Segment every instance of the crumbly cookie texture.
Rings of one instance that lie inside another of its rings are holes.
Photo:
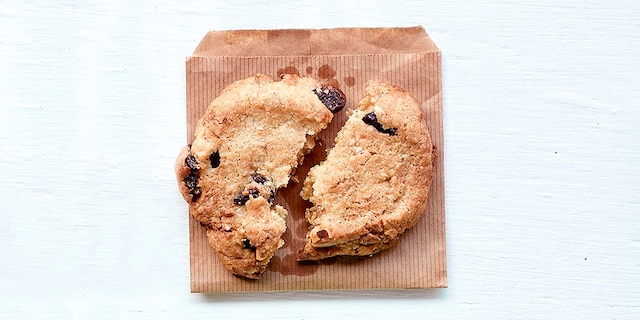
[[[190,210],[194,218],[207,229],[208,240],[227,270],[237,275],[254,279],[259,278],[277,249],[285,243],[281,238],[286,229],[285,220],[287,212],[283,207],[273,204],[276,190],[287,185],[296,167],[302,162],[304,155],[311,151],[315,142],[314,137],[328,125],[333,116],[332,111],[339,111],[344,106],[344,95],[338,90],[321,86],[316,80],[286,74],[279,82],[268,76],[259,74],[230,85],[209,105],[203,117],[198,121],[193,144],[183,147],[176,161],[175,169],[180,191],[190,206]],[[334,102],[331,106],[326,106],[322,99]],[[341,102],[331,98],[343,98]]]
[[[306,218],[310,224],[305,245],[299,255],[299,260],[316,260],[341,255],[365,256],[374,254],[395,245],[399,240],[400,235],[415,225],[426,208],[432,177],[435,152],[419,103],[404,90],[377,79],[369,82],[358,108],[353,111],[335,139],[335,145],[329,152],[325,161],[311,169],[304,183],[301,196],[314,205],[306,211]]]

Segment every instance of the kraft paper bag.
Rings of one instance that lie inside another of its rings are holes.
[[[250,280],[232,275],[224,269],[207,240],[204,228],[190,216],[190,275],[192,292],[230,292],[296,290],[421,288],[441,288],[447,286],[445,231],[442,96],[441,53],[421,26],[404,28],[350,28],[307,30],[298,29],[282,30],[246,30],[212,31],[206,35],[186,62],[187,143],[191,143],[196,122],[202,116],[210,102],[227,86],[233,82],[260,73],[270,75],[275,78],[287,73],[308,76],[341,89],[347,95],[347,105],[344,111],[337,113],[328,128],[319,135],[317,146],[297,170],[288,187],[279,191],[275,202],[288,209],[287,230],[283,237],[286,243],[276,254],[260,280]],[[422,107],[437,153],[435,172],[427,208],[417,225],[405,233],[397,246],[370,257],[336,257],[317,262],[296,262],[297,253],[303,246],[308,226],[304,218],[304,213],[309,204],[300,198],[299,193],[308,169],[326,158],[326,149],[333,145],[336,134],[346,120],[347,110],[355,108],[362,97],[366,82],[371,79],[382,79],[404,88],[418,100]]]

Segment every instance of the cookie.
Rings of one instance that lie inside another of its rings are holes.
[[[327,127],[333,116],[332,112],[339,112],[345,105],[344,94],[336,89],[324,87],[314,79],[285,74],[280,81],[274,81],[270,76],[259,75],[235,82],[225,89],[208,107],[205,114],[197,123],[193,143],[183,148],[176,161],[175,168],[180,191],[190,206],[190,211],[195,219],[207,229],[207,236],[210,244],[227,270],[237,275],[255,279],[259,278],[277,249],[283,245],[282,234],[286,231],[285,220],[287,212],[283,207],[274,203],[277,190],[286,186],[295,169],[303,160],[304,155],[313,149],[316,135]]]
[[[419,104],[411,95],[404,90],[382,81],[377,80],[369,82],[359,106],[351,112],[344,126],[337,134],[334,147],[329,151],[326,160],[311,168],[301,191],[301,196],[313,204],[304,214],[310,225],[305,244],[299,255],[299,260],[316,260],[341,255],[367,256],[394,246],[405,231],[415,225],[426,208],[432,178],[435,153],[429,132]]]

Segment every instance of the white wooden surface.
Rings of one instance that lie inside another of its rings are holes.
[[[117,319],[187,319],[191,318],[272,319],[428,318],[441,319],[640,319],[640,42],[640,1],[484,1],[484,5],[454,1],[296,1],[275,3],[271,1],[16,1],[0,0],[0,319]],[[177,191],[172,170],[173,160],[185,139],[185,96],[184,61],[207,30],[245,28],[314,28],[348,26],[406,26],[422,24],[443,51],[447,231],[449,288],[441,290],[314,292],[291,292],[223,295],[189,294],[187,208]]]

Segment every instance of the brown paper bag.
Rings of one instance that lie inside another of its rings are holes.
[[[279,191],[275,201],[288,209],[287,230],[283,237],[286,243],[275,255],[261,280],[248,280],[234,276],[225,270],[208,244],[204,228],[190,217],[191,292],[225,292],[291,290],[410,288],[447,287],[445,235],[441,63],[440,51],[421,27],[405,28],[355,28],[308,30],[246,30],[209,32],[186,62],[187,110],[187,142],[191,143],[196,122],[204,113],[209,103],[227,86],[237,80],[261,73],[277,77],[282,74],[289,73],[312,77],[343,90],[348,99],[345,111],[336,114],[330,126],[320,135],[318,145],[306,158],[287,188]],[[304,218],[304,211],[308,204],[300,198],[299,192],[309,168],[324,159],[327,148],[332,146],[336,134],[346,120],[346,110],[356,108],[368,79],[383,79],[406,89],[421,103],[438,155],[436,168],[427,210],[417,225],[405,233],[397,246],[370,257],[337,257],[318,262],[296,262],[297,253],[302,247],[308,226]]]

